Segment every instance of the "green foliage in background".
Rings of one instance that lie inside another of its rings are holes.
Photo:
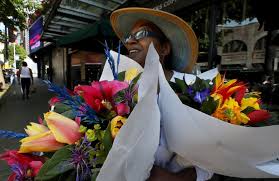
[[[26,18],[30,15],[34,13],[36,9],[37,9],[41,6],[41,2],[38,0],[1,0],[0,3],[0,22],[3,22],[7,27],[12,28],[18,27],[22,30],[26,28]]]
[[[15,45],[15,54],[19,56],[19,62],[18,60],[17,64],[20,64],[27,56],[26,50],[21,46],[19,45]],[[8,49],[9,59],[9,65],[12,66],[14,62],[14,45],[9,45]],[[4,53],[3,51],[2,53]]]

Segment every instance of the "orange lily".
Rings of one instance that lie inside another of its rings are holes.
[[[230,97],[226,100],[222,106],[217,108],[216,110],[212,115],[212,116],[224,121],[239,125],[242,124],[247,124],[250,120],[250,118],[245,114],[241,112],[242,110],[237,101],[234,99]]]
[[[243,97],[245,93],[246,87],[243,83],[239,82],[237,82],[237,79],[233,79],[225,83],[225,76],[221,77],[221,75],[222,74],[218,73],[215,79],[215,81],[213,89],[211,93],[211,96],[216,98],[217,96],[220,100],[220,103],[222,103],[229,98],[232,94],[236,93],[236,101],[239,102],[240,102]]]
[[[259,100],[257,98],[253,97],[248,97],[250,98],[243,98],[241,101],[241,109],[243,110],[247,108],[247,107],[251,107],[255,109],[256,110],[260,110]]]

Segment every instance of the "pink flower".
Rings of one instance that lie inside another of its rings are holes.
[[[123,103],[121,103],[116,106],[117,113],[119,116],[123,116],[129,114],[130,112],[130,108],[127,104]]]
[[[53,106],[57,103],[62,101],[57,97],[52,97],[49,101],[49,106]]]
[[[91,86],[85,85],[76,86],[74,90],[78,95],[82,96],[87,104],[97,112],[98,112],[105,108],[102,103],[103,100],[111,102],[112,100],[113,95],[114,95],[121,90],[122,90],[128,87],[128,83],[115,80],[113,81],[98,81],[92,82]]]

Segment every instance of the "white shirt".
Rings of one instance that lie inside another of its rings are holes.
[[[31,70],[27,67],[23,67],[22,66],[21,71],[20,77],[23,78],[31,78],[30,71]]]

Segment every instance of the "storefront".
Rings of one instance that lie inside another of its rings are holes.
[[[271,15],[276,11],[268,11],[267,8],[272,8],[272,4],[262,6],[261,1],[255,0],[210,0],[212,1],[198,0],[187,1],[181,0],[127,0],[113,0],[100,3],[93,1],[70,1],[60,0],[53,3],[53,8],[47,18],[44,25],[44,32],[42,38],[45,40],[52,41],[60,50],[56,50],[52,53],[52,58],[56,58],[64,68],[55,68],[59,65],[52,60],[53,72],[55,75],[55,69],[63,70],[63,81],[70,87],[76,84],[74,82],[86,82],[94,79],[92,78],[87,78],[84,64],[92,65],[96,62],[96,70],[104,60],[99,60],[93,63],[87,57],[103,52],[103,43],[105,39],[111,42],[111,47],[117,43],[116,37],[103,35],[104,30],[110,30],[109,25],[100,31],[100,25],[108,23],[103,23],[103,16],[107,19],[112,11],[118,8],[125,7],[145,7],[157,9],[170,12],[182,18],[190,24],[197,36],[199,43],[199,55],[196,68],[202,71],[215,67],[219,67],[220,71],[238,75],[254,74],[258,72],[262,74],[273,74],[277,75],[279,51],[278,44],[278,21]],[[76,57],[80,57],[79,63],[73,64],[76,61]],[[256,81],[260,81],[262,78],[257,77]],[[61,52],[60,56],[53,55]],[[77,71],[78,64],[81,69]],[[61,63],[62,56],[64,63]],[[263,7],[259,11],[259,6]],[[71,72],[72,68],[75,73]]]
[[[42,41],[52,42],[52,48],[47,52],[40,54],[40,62],[41,76],[45,79],[47,78],[59,85],[65,85],[70,88],[71,88],[78,83],[88,84],[90,81],[98,79],[105,59],[103,55],[103,44],[106,39],[108,41],[111,47],[118,41],[112,31],[108,20],[106,20],[111,12],[124,4],[128,0],[113,0],[101,2],[82,0],[58,0],[51,2],[51,8],[45,18],[43,28],[43,32],[41,38]]]
[[[219,67],[221,71],[239,75],[253,74],[258,71],[262,74],[271,73],[278,71],[278,58],[279,48],[276,42],[276,36],[278,36],[279,22],[275,15],[276,9],[276,5],[259,0],[210,0],[212,1],[198,0],[187,1],[179,0],[162,0],[156,1],[136,0],[134,1],[129,1],[125,4],[127,7],[132,6],[147,7],[162,10],[173,13],[182,18],[189,23],[195,32],[199,41],[199,51],[198,66],[203,71],[215,67]],[[260,80],[261,78],[256,79]]]

